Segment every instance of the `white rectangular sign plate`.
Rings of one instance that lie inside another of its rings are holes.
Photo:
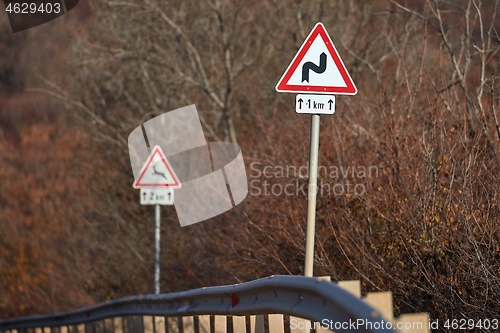
[[[140,201],[141,205],[173,205],[174,201],[174,189],[165,189],[151,188],[153,189],[145,188],[140,188]]]
[[[328,114],[330,115],[335,113],[335,95],[327,95],[305,94],[296,94],[296,107],[295,109],[296,113],[313,114]]]

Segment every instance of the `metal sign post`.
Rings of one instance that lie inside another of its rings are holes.
[[[143,205],[155,205],[155,253],[154,280],[154,294],[160,294],[160,237],[161,223],[160,221],[161,205],[172,205],[174,202],[174,191],[171,189],[161,189],[141,188],[140,195],[140,203]]]
[[[155,294],[160,294],[160,211],[161,205],[173,205],[174,201],[174,193],[173,189],[178,189],[182,186],[172,167],[168,161],[160,146],[156,145],[152,150],[150,154],[134,182],[133,187],[140,189],[140,201],[141,205],[155,205],[155,241],[154,290]]]
[[[154,281],[155,287],[154,285],[155,294],[159,294],[160,292],[160,205],[156,203],[155,208],[155,274]]]
[[[306,230],[306,245],[305,262],[304,275],[309,277],[313,276],[314,251],[315,233],[316,205],[317,188],[318,168],[319,144],[320,122],[320,115],[314,114],[311,117],[310,145],[309,168],[308,193],[307,223]]]
[[[323,24],[318,22],[308,36],[295,56],[276,86],[276,91],[280,92],[297,93],[295,111],[299,114],[312,114],[311,120],[308,193],[308,198],[304,276],[313,277],[316,207],[318,169],[319,135],[320,129],[320,114],[326,114],[331,115],[335,113],[335,94],[348,95],[353,95],[357,94],[357,89],[348,72]]]

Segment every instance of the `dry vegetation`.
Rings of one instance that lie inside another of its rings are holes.
[[[0,226],[0,311],[8,316],[65,309],[132,293],[152,292],[152,209],[139,206],[128,160],[126,140],[129,132],[141,123],[164,112],[196,103],[208,141],[235,141],[242,147],[250,180],[266,180],[271,184],[294,184],[294,190],[308,182],[298,175],[266,177],[251,168],[262,170],[264,166],[304,166],[308,159],[309,117],[293,113],[293,94],[277,94],[273,87],[311,28],[318,21],[323,21],[358,87],[358,96],[337,98],[337,115],[322,117],[320,164],[328,168],[373,167],[371,176],[321,174],[321,184],[360,184],[365,193],[323,193],[318,200],[315,275],[330,275],[335,279],[361,279],[365,290],[393,290],[397,312],[429,311],[432,318],[494,318],[500,309],[496,298],[500,291],[499,160],[500,136],[498,121],[499,10],[498,1],[308,1],[205,1],[199,2],[144,0],[116,1],[94,0],[94,18],[80,27],[72,44],[71,80],[63,85],[57,80],[46,80],[43,89],[62,100],[93,140],[86,140],[79,150],[70,142],[67,153],[77,161],[51,155],[58,163],[37,159],[43,174],[57,172],[79,189],[65,197],[63,188],[54,190],[47,200],[58,209],[45,217],[19,215],[18,201],[0,196],[2,220],[11,221]],[[302,274],[306,204],[305,195],[260,195],[250,195],[238,208],[207,222],[180,229],[172,207],[163,208],[162,243],[162,291],[169,291],[248,280],[272,274]],[[36,148],[53,129],[49,126],[34,132],[19,132],[28,156],[39,154]],[[53,243],[50,254],[17,240],[44,236]],[[12,179],[16,167],[2,168],[2,179]],[[19,302],[20,285],[29,290]],[[1,140],[2,152],[13,148]],[[63,227],[61,220],[71,220],[70,227]],[[66,141],[64,135],[56,135],[58,140]],[[9,192],[14,187],[3,181]]]

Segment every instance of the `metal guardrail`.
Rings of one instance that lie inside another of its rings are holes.
[[[296,276],[272,276],[266,278],[235,285],[202,288],[188,291],[157,295],[146,295],[126,297],[73,311],[48,315],[42,315],[0,320],[0,331],[31,328],[67,326],[91,322],[114,317],[136,315],[177,316],[208,315],[226,315],[239,316],[277,313],[286,314],[319,322],[326,320],[330,323],[362,322],[366,324],[355,328],[349,327],[340,331],[347,332],[393,333],[395,330],[389,329],[379,313],[368,305],[348,292],[330,282],[321,279]]]

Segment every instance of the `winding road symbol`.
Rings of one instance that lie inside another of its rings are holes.
[[[322,23],[318,22],[308,36],[296,54],[276,86],[276,92],[316,94],[334,95],[332,94],[347,95],[356,95],[357,89],[331,39]],[[310,97],[315,101],[322,103],[328,108],[330,103],[333,111],[335,102],[328,103],[328,99],[319,101],[314,97]],[[297,103],[297,110],[300,110],[300,103]],[[304,101],[301,106],[304,107]]]
[[[315,72],[316,73],[320,74],[325,72],[327,63],[327,56],[324,52],[320,54],[320,62],[319,66],[314,63],[309,61],[309,62],[304,63],[302,67],[302,82],[307,81],[309,84],[309,71],[311,70]]]

